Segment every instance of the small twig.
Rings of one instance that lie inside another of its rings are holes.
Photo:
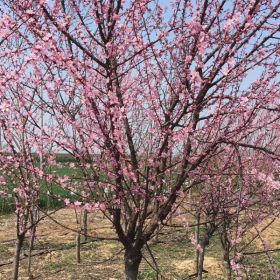
[[[103,261],[95,262],[92,263],[94,264],[102,264],[112,260],[117,256],[123,251],[124,251],[124,248],[123,248],[120,250],[111,257]]]
[[[261,254],[265,254],[269,252],[276,252],[280,251],[280,248],[275,248],[277,249],[272,249],[261,251],[251,252],[247,252],[241,253],[244,255],[254,255]]]
[[[79,233],[79,231],[70,227],[67,226],[59,222],[55,219],[46,213],[45,214],[42,210],[41,212],[42,212],[55,223],[62,227],[63,227],[63,228],[76,233]],[[89,237],[100,240],[113,240],[118,241],[119,239],[115,237],[116,238],[112,237],[107,237],[109,238],[103,237],[98,237],[90,235],[87,235],[87,237]],[[84,235],[82,232],[81,235]]]
[[[158,266],[157,262],[148,244],[149,243],[146,243],[146,247],[151,257],[156,268],[155,270],[157,274],[157,278],[158,280],[158,275],[161,275],[162,276],[160,272],[160,270]]]

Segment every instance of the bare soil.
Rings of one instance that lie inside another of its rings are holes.
[[[34,279],[51,280],[69,280],[87,280],[91,279],[100,280],[111,280],[124,279],[123,270],[123,249],[121,244],[115,240],[116,236],[113,229],[107,219],[103,216],[99,214],[89,214],[88,227],[89,238],[82,246],[82,262],[77,265],[76,260],[75,241],[78,227],[76,219],[80,220],[80,214],[71,209],[61,209],[54,214],[40,222],[37,231],[37,237],[32,259],[33,263],[32,268]],[[194,273],[194,249],[191,244],[185,229],[178,229],[166,228],[158,238],[158,243],[152,241],[150,245],[154,257],[159,267],[161,275],[161,279],[173,280],[186,279],[188,275]],[[15,219],[13,215],[0,216],[0,280],[10,280],[15,239]],[[221,255],[218,247],[210,244],[209,249],[210,254],[205,256],[205,268],[208,272],[204,278],[213,280],[224,279],[225,271]],[[149,263],[155,268],[155,264],[146,247],[144,253],[144,258],[140,268],[140,274],[139,279],[156,279],[156,273]],[[280,220],[277,220],[269,230],[264,233],[265,238],[270,240],[271,248],[279,247],[280,239]],[[20,273],[20,279],[27,279],[27,266],[28,240],[27,240],[22,251]],[[255,246],[259,246],[257,242]]]

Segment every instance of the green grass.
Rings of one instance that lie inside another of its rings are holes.
[[[63,267],[60,263],[56,262],[47,262],[44,267],[43,269],[46,271],[54,271],[62,269]]]
[[[156,279],[157,274],[155,270],[149,269],[150,270],[140,271],[139,274],[139,280],[145,280],[152,279]]]
[[[14,201],[13,198],[0,198],[0,214],[7,214],[12,212],[16,209],[15,208],[13,201]]]
[[[74,162],[73,163],[77,162],[75,158],[71,155],[63,153],[59,153],[57,154],[56,155],[56,161],[60,163],[70,163]]]
[[[68,167],[70,166],[65,165],[65,166],[52,168],[50,171],[50,173],[57,174],[55,175],[62,176],[72,176],[73,174],[77,175],[77,176],[82,174],[82,171],[76,168],[75,169]]]
[[[54,209],[60,207],[64,205],[64,201],[59,201],[47,195],[47,192],[51,190],[54,195],[60,195],[65,197],[69,197],[68,192],[64,190],[60,187],[58,185],[52,184],[52,186],[47,185],[46,183],[42,183],[41,188],[41,194],[39,200],[39,206],[42,208],[47,208]],[[61,163],[63,165],[60,167],[53,167],[47,172],[55,174],[62,177],[65,176],[80,176],[82,173],[80,169],[76,168],[74,169],[69,166],[70,163],[76,162],[75,158],[70,155],[64,154],[57,154],[56,157],[57,163]],[[15,202],[13,196],[8,198],[0,198],[0,214],[7,214],[15,211]],[[9,189],[12,190],[15,186],[11,184]],[[33,156],[36,158],[36,155]]]
[[[271,272],[271,268],[266,255],[265,254],[261,254],[259,255],[245,256],[243,263],[247,266],[251,267],[251,269],[248,274],[249,278],[249,279],[254,280],[260,280],[258,279],[267,280],[273,280],[275,279]],[[269,253],[273,257],[273,262],[275,266],[279,271],[280,267],[280,252]]]

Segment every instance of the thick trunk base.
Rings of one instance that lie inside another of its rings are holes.
[[[197,274],[197,280],[202,280],[203,278],[203,274],[204,270],[203,269],[204,261],[205,251],[205,247],[202,247],[202,250],[199,254],[197,272],[198,276]]]
[[[139,266],[141,262],[142,256],[141,251],[135,250],[136,249],[125,250],[125,274],[126,280],[137,280],[139,268]]]

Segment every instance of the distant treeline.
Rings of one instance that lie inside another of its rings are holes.
[[[64,153],[57,153],[56,156],[56,162],[63,163],[69,163],[78,161],[72,156],[72,155]],[[37,153],[33,153],[33,156],[36,161],[39,161],[39,155]]]
[[[74,156],[71,155],[66,153],[57,153],[56,156],[56,161],[60,163],[66,163],[77,162],[77,161]],[[33,158],[37,161],[41,160],[40,159],[39,155],[36,153],[32,153]],[[8,152],[4,152],[4,154],[8,156],[8,155],[13,156],[12,153]]]
[[[63,153],[59,153],[57,154],[56,155],[56,161],[62,163],[69,163],[78,161],[72,156],[73,155]]]

